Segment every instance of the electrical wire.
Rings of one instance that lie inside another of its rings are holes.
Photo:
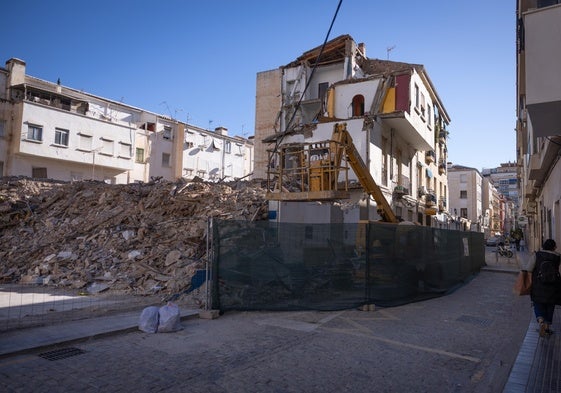
[[[280,138],[276,140],[275,146],[271,159],[278,150],[278,148],[280,145],[295,118],[302,101],[314,75],[315,71],[318,67],[319,61],[324,51],[326,45],[329,39],[330,34],[335,21],[342,3],[342,0],[339,0],[337,7],[328,30],[321,48],[319,53],[315,61],[311,72],[304,89],[295,107],[291,117],[287,123],[285,129]],[[269,165],[271,164],[269,161]]]

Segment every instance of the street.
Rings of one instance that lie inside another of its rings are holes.
[[[345,392],[500,392],[507,379],[532,315],[529,298],[514,296],[511,289],[516,275],[483,270],[470,282],[447,296],[393,308],[379,308],[371,312],[348,310],[333,312],[229,312],[214,320],[190,319],[183,322],[183,330],[172,333],[149,334],[138,331],[85,341],[69,346],[74,355],[50,361],[40,356],[46,350],[0,359],[0,387],[2,391],[60,392],[64,391],[107,392]]]

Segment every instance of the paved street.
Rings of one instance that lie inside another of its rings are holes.
[[[155,391],[180,392],[500,392],[507,380],[532,316],[529,298],[514,296],[511,290],[515,274],[492,271],[483,271],[469,283],[448,296],[393,308],[378,309],[372,312],[349,310],[336,312],[228,313],[215,320],[192,318],[182,322],[184,329],[178,332],[151,334],[135,331],[58,347],[81,352],[73,356],[51,361],[40,356],[48,350],[42,350],[0,359],[0,390],[11,392],[99,392],[151,392]]]

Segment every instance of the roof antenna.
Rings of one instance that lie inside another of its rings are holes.
[[[387,60],[389,60],[390,53],[394,48],[395,50],[396,45],[392,45],[394,46],[388,47],[386,48],[387,54]]]

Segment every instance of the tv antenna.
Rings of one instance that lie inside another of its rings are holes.
[[[394,46],[388,47],[386,48],[387,56],[387,60],[389,60],[390,53],[394,48],[395,50],[396,45],[392,45]]]

